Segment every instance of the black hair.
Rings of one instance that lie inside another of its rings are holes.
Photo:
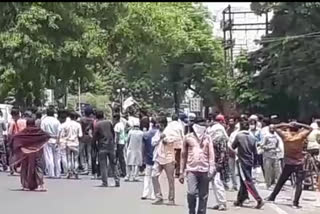
[[[258,116],[258,121],[262,121],[264,119],[264,115],[260,114],[256,115]]]
[[[172,117],[173,122],[174,121],[178,121],[179,117],[178,118],[177,114],[173,114]]]
[[[248,130],[249,129],[249,125],[248,121],[244,120],[243,119],[240,123],[240,130]]]
[[[154,117],[152,117],[150,123],[151,121],[152,127],[156,127],[157,123],[157,119]]]
[[[168,122],[166,117],[164,116],[159,116],[157,120],[158,120],[160,125],[164,128],[167,126]]]
[[[12,116],[19,116],[20,114],[20,113],[19,109],[15,108],[12,108],[11,113]]]
[[[3,116],[3,113],[0,109],[0,116]]]
[[[26,120],[26,123],[27,127],[34,127],[35,125],[35,119],[33,118],[29,118],[29,116]]]
[[[93,109],[89,106],[88,106],[84,109],[84,113],[86,117],[89,117],[92,113],[93,115]]]
[[[263,119],[263,123],[267,126],[269,126],[271,123],[271,119],[270,119],[267,117],[266,117]]]
[[[114,120],[119,121],[120,121],[120,114],[116,114],[113,116]]]
[[[47,108],[46,112],[47,116],[52,116],[50,117],[54,116],[54,112],[55,114],[54,108],[50,107],[48,108]]]
[[[71,111],[69,115],[71,120],[76,120],[78,118],[78,114],[74,111],[72,111],[72,113]]]
[[[40,111],[38,111],[34,114],[36,115],[36,119],[41,119],[42,117],[42,112]]]
[[[97,110],[96,113],[96,118],[99,119],[103,119],[104,117],[104,115],[103,111],[99,110]]]

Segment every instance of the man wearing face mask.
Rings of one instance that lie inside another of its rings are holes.
[[[261,144],[262,137],[261,132],[261,128],[260,130],[257,126],[257,118],[253,116],[256,116],[254,115],[249,118],[249,131],[252,136],[256,139],[256,147],[259,148]],[[262,154],[258,154],[258,152],[255,156],[254,161],[254,180],[256,180],[256,177],[258,173],[258,168],[261,167],[264,175],[263,161]]]
[[[312,129],[310,126],[295,122],[293,122],[289,124],[282,123],[284,124],[275,125],[276,131],[283,140],[284,144],[285,151],[284,158],[284,168],[277,183],[275,188],[271,194],[267,199],[267,201],[275,201],[276,197],[281,190],[283,186],[290,176],[294,173],[296,174],[296,183],[295,194],[293,204],[293,208],[298,209],[299,207],[299,200],[301,196],[302,191],[302,187],[304,176],[303,163],[304,165],[304,157],[303,150],[305,141],[309,134],[311,133]]]
[[[262,151],[263,149],[263,159],[265,174],[265,179],[267,187],[268,190],[274,182],[279,179],[278,178],[280,173],[280,164],[278,156],[279,151],[280,153],[279,143],[280,145],[280,140],[278,136],[277,136],[275,132],[275,128],[273,124],[272,123],[269,127],[269,131],[264,137],[261,146]]]
[[[186,136],[182,146],[181,161],[181,168],[179,181],[183,184],[184,182],[184,174],[186,170],[188,191],[187,198],[189,210],[189,214],[196,214],[197,197],[199,198],[198,205],[198,209],[197,214],[205,214],[206,212],[208,195],[209,185],[209,181],[214,177],[215,169],[214,154],[212,142],[209,135],[205,134],[206,128],[202,123],[205,122],[200,120],[197,123],[190,127],[191,133]]]

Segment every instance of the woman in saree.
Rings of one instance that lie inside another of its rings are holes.
[[[21,170],[20,174],[21,182],[23,190],[28,191],[28,190],[33,191],[33,190],[46,191],[44,187],[44,183],[43,179],[44,175],[41,164],[42,164],[43,148],[46,142],[49,140],[50,136],[35,125],[35,120],[28,117],[27,122],[27,127],[23,130],[12,137],[12,149],[13,154],[9,164],[13,166],[21,162]]]

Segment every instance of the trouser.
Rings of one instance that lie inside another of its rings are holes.
[[[91,153],[92,155],[91,149],[92,151],[91,144],[91,137],[89,136],[84,136],[81,140],[79,145],[80,153],[80,163],[84,171],[91,171],[92,167],[92,160]]]
[[[209,188],[209,184],[208,173],[206,172],[187,172],[187,186],[188,188],[187,197],[189,212],[189,214],[194,214],[196,213],[196,209],[197,197],[199,197],[198,208],[197,214],[206,214],[208,196]]]
[[[180,174],[180,165],[181,153],[181,149],[175,149],[175,175],[178,177]]]
[[[222,205],[226,206],[227,203],[226,198],[226,194],[225,189],[223,183],[221,179],[221,175],[218,171],[215,176],[213,180],[212,179],[213,196],[213,200],[214,206],[218,205]]]
[[[129,165],[125,168],[128,168],[126,169],[127,173],[126,178],[130,180],[132,178],[134,180],[136,180],[139,175],[139,166],[137,165]]]
[[[154,189],[152,183],[152,167],[154,166],[146,164],[145,174],[144,179],[144,185],[142,197],[154,199],[155,198]]]
[[[276,196],[278,195],[282,188],[285,183],[292,174],[295,173],[296,177],[295,194],[293,202],[294,205],[299,205],[299,200],[301,196],[302,192],[302,186],[304,178],[305,173],[303,169],[303,165],[289,165],[285,164],[284,168],[274,189],[269,198],[271,199],[269,200],[275,200]]]
[[[119,178],[118,171],[116,165],[115,155],[115,151],[113,150],[100,149],[98,153],[100,168],[102,179],[103,185],[108,186],[108,162],[109,160],[109,165],[113,173],[116,184],[117,183],[119,182]]]
[[[155,162],[153,167],[152,174],[152,180],[154,188],[156,198],[159,199],[163,199],[161,188],[159,180],[159,177],[164,169],[165,173],[166,171],[167,180],[168,178],[169,190],[169,201],[174,201],[175,197],[175,193],[174,176],[174,162],[169,163],[164,165],[162,165],[157,162]]]
[[[78,170],[78,164],[79,150],[79,146],[67,146],[67,147],[66,151],[67,155],[68,174],[72,174],[77,175],[78,173],[77,168]]]
[[[280,172],[280,163],[278,159],[274,158],[264,158],[263,163],[264,163],[265,177],[266,184],[268,188],[276,181],[274,180],[278,180]]]
[[[55,143],[49,143],[48,141],[44,147],[44,154],[46,166],[46,168],[48,172],[48,176],[51,177],[60,177],[61,170],[60,163],[60,155],[59,146]]]
[[[1,139],[0,142],[0,162],[2,166],[4,171],[7,169],[7,164],[6,149],[4,139]]]
[[[63,172],[66,174],[68,170],[68,166],[67,155],[67,149],[65,148],[60,148],[60,159],[59,161],[61,166],[62,164]]]
[[[238,194],[237,200],[239,203],[243,203],[245,200],[249,198],[248,192],[248,190],[257,202],[263,201],[259,194],[253,182],[252,175],[252,166],[248,166],[240,163],[238,161],[238,168],[240,176],[240,188]]]
[[[237,169],[236,165],[236,161],[235,158],[231,157],[229,157],[228,162],[230,172],[231,176],[231,180],[232,182],[233,188],[237,188],[238,186],[237,178],[236,173],[236,169]]]
[[[92,144],[91,154],[92,162],[91,160],[92,166],[92,175],[97,175],[99,177],[101,173],[100,172],[100,165],[98,159],[99,159],[98,156],[98,149],[96,144],[94,144],[93,146]]]
[[[121,177],[122,176],[126,176],[126,164],[125,160],[124,153],[125,144],[117,144],[117,150],[116,155],[117,163],[119,164],[121,172],[120,170]]]
[[[265,175],[263,160],[263,155],[261,154],[256,154],[254,158],[254,163],[255,161],[254,168],[256,168],[261,167],[263,174],[264,177]],[[256,179],[255,177],[254,179]]]

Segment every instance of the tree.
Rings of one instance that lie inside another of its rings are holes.
[[[116,89],[124,87],[128,89],[126,96],[132,95],[140,102],[151,107],[171,107],[175,103],[176,109],[184,94],[186,89],[191,88],[204,98],[208,106],[213,103],[211,93],[216,93],[222,74],[222,47],[220,42],[212,36],[211,14],[199,3],[97,3],[93,2],[69,3],[4,3],[0,11],[1,20],[0,41],[0,49],[2,53],[0,57],[0,98],[4,98],[10,93],[16,96],[19,104],[41,104],[43,88],[54,88],[57,100],[62,98],[66,93],[66,86],[71,94],[75,94],[78,89],[78,79],[80,78],[82,92],[92,92],[98,95],[108,94],[112,101],[117,97]]]
[[[320,87],[319,82],[320,78],[319,73],[319,58],[318,60],[320,42],[319,37],[320,22],[318,21],[320,16],[320,4],[316,2],[282,2],[271,4],[274,16],[271,21],[272,33],[261,40],[262,48],[252,54],[250,60],[254,69],[259,71],[258,77],[255,81],[258,89],[262,89],[272,97],[269,101],[268,106],[279,112],[291,117],[298,117],[301,119],[307,119],[319,106],[319,97]],[[283,109],[283,106],[290,106],[290,108]]]

